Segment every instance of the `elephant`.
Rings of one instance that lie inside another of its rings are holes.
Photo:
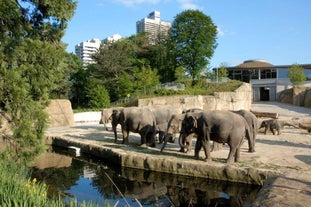
[[[185,115],[186,114],[175,114],[171,116],[169,121],[167,125],[166,134],[165,132],[164,142],[161,149],[161,151],[162,153],[169,139],[175,134],[180,132],[181,126],[182,121]],[[179,139],[180,141],[180,138]]]
[[[250,139],[253,141],[248,141],[249,148],[249,152],[255,152],[255,140],[257,136],[258,130],[258,121],[257,117],[251,112],[246,110],[241,109],[243,110],[233,111],[231,111],[238,114],[245,118],[245,119],[249,126],[250,132]]]
[[[283,129],[285,125],[286,126],[291,126],[295,128],[299,128],[299,127],[291,123],[290,122],[290,121],[281,120],[273,119],[267,119],[269,120],[264,120],[262,121],[260,126],[259,129],[264,128],[265,128],[264,134],[266,134],[269,128],[273,135],[275,135],[277,131],[277,135],[280,135],[281,133],[281,129]]]
[[[179,113],[176,107],[170,106],[156,105],[154,105],[146,108],[150,109],[154,116],[156,120],[156,128],[159,135],[159,144],[161,144],[164,140],[165,135],[168,123],[172,115],[177,114]],[[174,142],[172,136],[171,141],[172,142]]]
[[[220,110],[215,110],[213,111],[204,112],[198,113],[187,113],[184,118],[182,124],[181,134],[181,138],[184,139],[188,136],[193,133],[197,134],[197,141],[195,147],[195,159],[199,159],[199,153],[202,147],[203,147],[205,155],[205,160],[211,160],[210,151],[210,141],[215,141],[219,143],[226,143],[229,145],[230,149],[227,160],[226,159],[227,163],[238,162],[240,155],[240,147],[245,136],[251,143],[251,147],[254,144],[250,137],[250,130],[248,125],[245,119],[241,115],[234,113],[230,111]]]
[[[106,108],[102,109],[101,114],[101,118],[99,122],[99,124],[103,124],[105,129],[107,130],[105,131],[109,131],[107,126],[108,125],[106,124],[111,122],[111,116],[113,112],[113,110],[118,110],[123,108],[121,107],[115,107],[111,108]]]
[[[123,137],[123,144],[128,144],[128,140],[129,132],[139,133],[141,137],[141,146],[145,146],[148,144],[153,147],[155,146],[155,140],[154,138],[157,131],[156,128],[156,122],[155,118],[153,114],[150,110],[146,108],[132,107],[128,107],[121,109],[114,109],[111,116],[112,120],[112,127],[114,132],[115,138],[115,142],[117,142],[117,137],[116,126],[120,123]]]
[[[193,113],[198,112],[203,112],[203,109],[195,108],[191,109],[187,109],[182,111],[182,114],[178,114],[174,115],[171,116],[169,121],[168,122],[164,140],[164,144],[162,145],[161,152],[163,151],[166,145],[168,140],[173,136],[173,134],[179,133],[181,129],[182,120],[184,119],[186,113],[191,112]],[[191,145],[193,137],[191,136],[186,136],[188,137],[183,140],[182,139],[181,140],[179,136],[179,145],[181,146],[180,150],[178,151],[183,152],[189,152],[191,149]],[[183,142],[184,143],[180,143],[182,140]],[[183,146],[188,146],[186,147],[182,147]]]

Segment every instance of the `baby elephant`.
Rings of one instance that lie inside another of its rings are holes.
[[[275,131],[277,131],[277,135],[280,135],[281,134],[280,130],[281,131],[282,126],[280,122],[276,119],[271,119],[267,120],[263,120],[259,128],[259,129],[264,128],[265,128],[264,134],[266,134],[268,129],[270,129],[270,130],[273,134],[274,135],[275,135]]]

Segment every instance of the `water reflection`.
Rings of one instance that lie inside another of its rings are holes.
[[[106,203],[117,206],[141,206],[180,206],[250,206],[255,199],[257,194],[261,186],[248,185],[237,183],[223,182],[219,181],[160,173],[127,168],[121,168],[108,164],[106,161],[98,160],[85,156],[79,157],[72,157],[57,149],[53,149],[49,153],[54,155],[50,157],[44,155],[46,169],[40,161],[40,166],[33,168],[32,176],[45,182],[49,187],[49,192],[50,196],[56,196],[61,195],[65,201],[75,197],[80,203],[84,200],[89,201],[94,201],[102,205]],[[55,163],[55,157],[59,163]],[[50,161],[54,163],[53,165],[49,164]],[[69,160],[72,162],[68,165]]]

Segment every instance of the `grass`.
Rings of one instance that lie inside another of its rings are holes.
[[[30,180],[30,172],[28,168],[20,166],[12,162],[1,159],[0,162],[0,202],[2,207],[21,207],[19,206],[28,207],[34,207],[38,206],[43,207],[65,207],[70,206],[78,207],[76,206],[85,207],[90,207],[99,206],[96,204],[83,202],[78,206],[75,200],[71,200],[69,204],[63,202],[61,198],[49,199],[47,193],[47,188],[46,184],[38,182],[35,178]]]

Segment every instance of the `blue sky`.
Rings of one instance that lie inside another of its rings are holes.
[[[219,32],[217,38],[218,45],[213,56],[210,60],[210,67],[216,67],[223,63],[229,66],[234,66],[241,63],[245,60],[254,59],[264,59],[274,65],[290,65],[295,63],[304,64],[311,63],[311,0],[78,0],[78,6],[62,40],[66,43],[68,52],[74,52],[74,46],[79,43],[93,38],[103,39],[114,34],[119,34],[123,37],[127,37],[136,34],[136,21],[143,19],[151,12],[155,10],[160,11],[162,21],[166,21],[173,22],[176,15],[187,9],[198,9],[211,18],[213,22],[217,25]]]

